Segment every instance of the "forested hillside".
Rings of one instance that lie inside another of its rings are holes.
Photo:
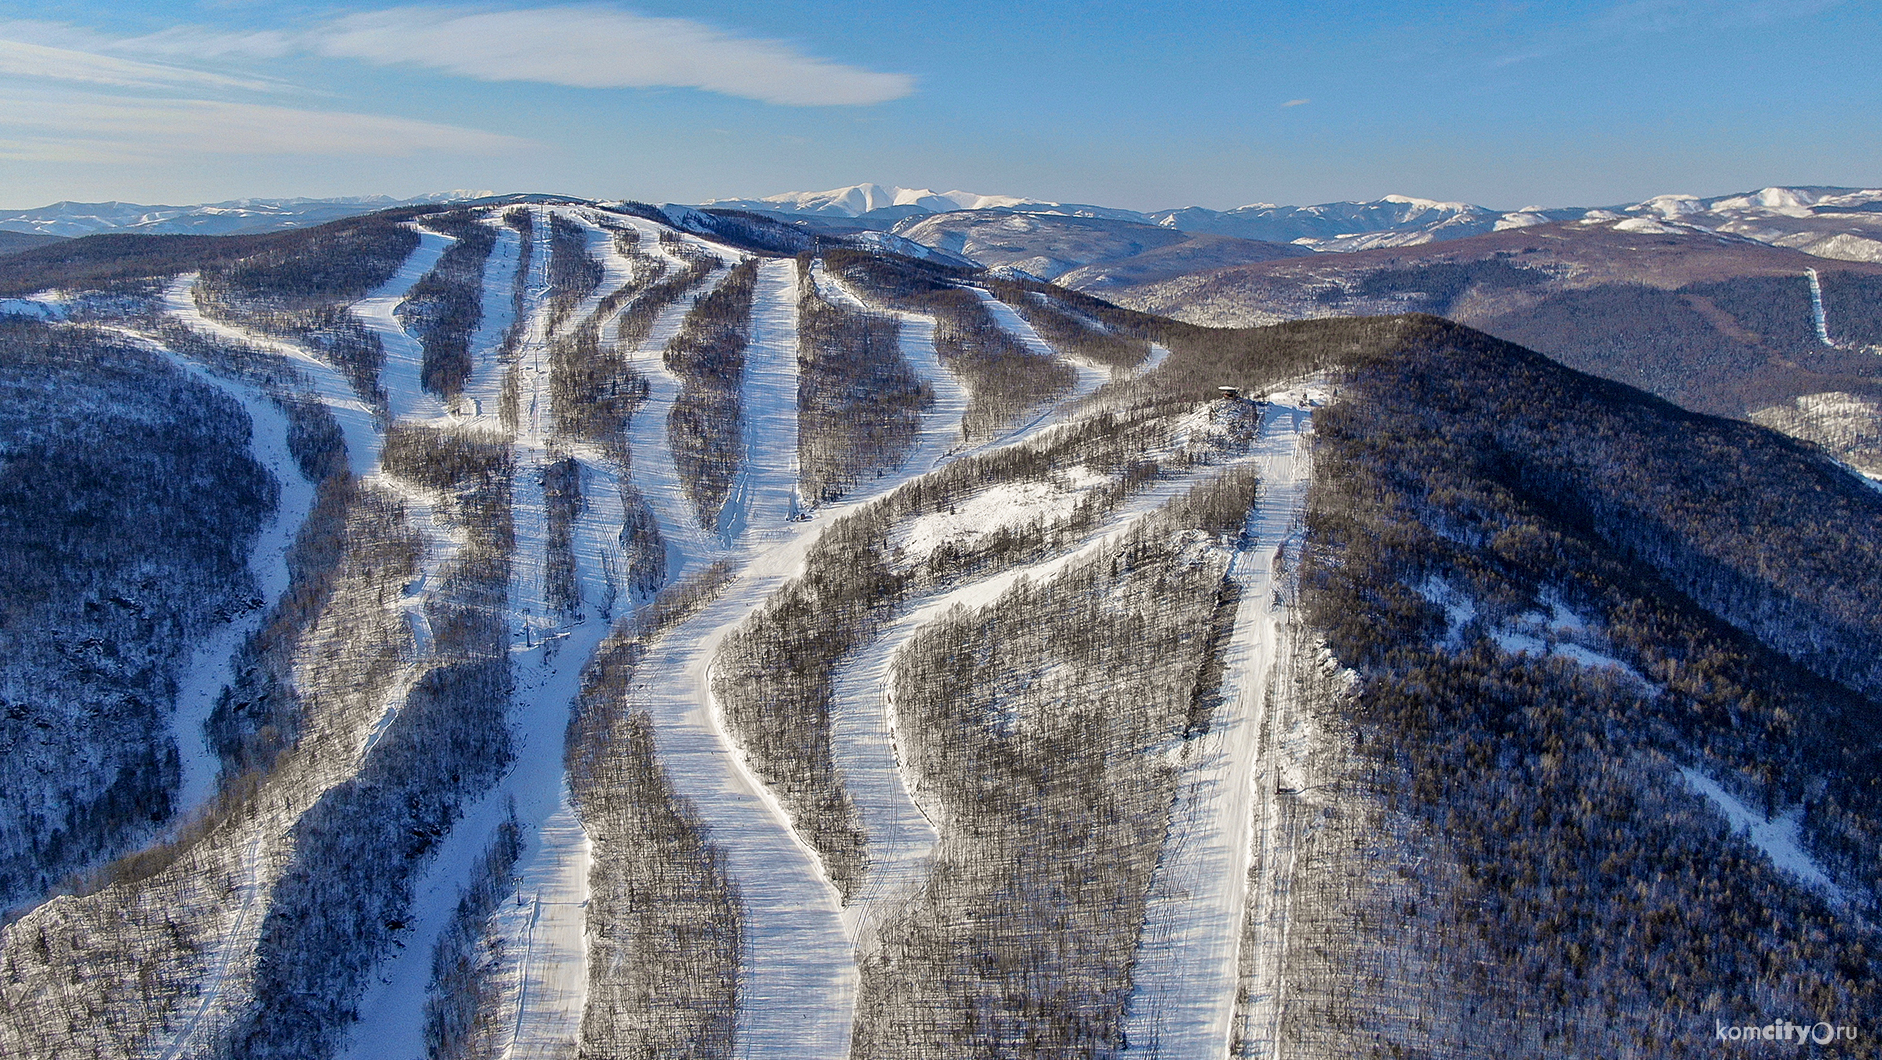
[[[1559,254],[1376,262],[1313,281],[1314,319],[1225,328],[1153,315],[1021,276],[908,257],[757,216],[518,196],[485,205],[403,209],[265,237],[87,237],[0,259],[0,638],[0,901],[0,1055],[30,1057],[292,1058],[1499,1057],[1716,1055],[1715,1029],[1785,1021],[1861,1029],[1805,1054],[1871,1057],[1881,969],[1882,493],[1808,441],[1681,406],[1433,315],[1480,315],[1594,342],[1679,305],[1748,353],[1728,364],[1711,346],[1685,380],[1736,380],[1734,415],[1829,384],[1864,402],[1867,270],[1737,270],[1661,242],[1662,284],[1573,276]],[[1798,422],[1852,424],[1846,404],[1788,405]]]

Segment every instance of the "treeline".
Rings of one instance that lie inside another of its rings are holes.
[[[919,429],[921,412],[934,402],[933,388],[917,375],[900,351],[900,327],[896,318],[833,304],[820,297],[810,271],[811,259],[800,256],[798,300],[798,452],[801,492],[813,505],[835,500],[854,489],[867,472],[883,473],[900,465]]]
[[[660,265],[658,272],[651,275],[645,286],[620,315],[616,338],[621,347],[627,350],[638,349],[646,341],[659,314],[706,279],[715,267],[715,259],[668,232],[661,232],[660,243],[665,251],[681,258],[686,264],[674,275],[666,277],[664,264]]]
[[[44,290],[127,294],[139,298],[149,297],[162,280],[187,272],[224,269],[271,253],[287,257],[302,255],[310,241],[323,240],[352,227],[391,225],[438,212],[441,206],[418,206],[385,211],[366,217],[343,220],[314,228],[245,235],[207,236],[191,235],[101,234],[66,240],[0,257],[0,297],[25,297]]]
[[[733,574],[728,565],[716,565],[669,590],[617,626],[586,667],[567,733],[565,759],[571,797],[594,848],[587,913],[590,979],[581,1035],[581,1057],[637,1056],[728,1060],[733,1054],[738,1006],[738,970],[743,949],[740,898],[695,806],[675,792],[660,763],[649,714],[624,710],[637,668],[657,639],[712,600]]]
[[[831,250],[824,255],[827,267],[874,299],[894,308],[931,315],[935,321],[935,343],[940,360],[961,378],[971,395],[963,420],[963,432],[968,441],[983,441],[1014,422],[1027,411],[1068,391],[1077,379],[1074,370],[1057,359],[1038,356],[996,322],[977,296],[959,286],[964,274],[956,270],[854,250]]]
[[[496,1006],[501,993],[497,973],[504,959],[502,940],[495,932],[495,915],[504,900],[516,891],[512,870],[523,849],[523,835],[512,808],[510,816],[499,825],[488,847],[473,866],[469,883],[460,893],[458,904],[434,945],[431,960],[431,979],[424,1012],[426,1050],[431,1060],[481,1060],[498,1052],[501,1028]]]
[[[481,322],[484,272],[498,236],[495,230],[467,209],[426,217],[425,226],[457,239],[441,256],[434,268],[414,285],[396,310],[403,326],[418,338],[424,351],[420,380],[425,388],[450,402],[459,394],[473,371],[471,340]]]
[[[1348,1055],[1543,1056],[1606,1051],[1622,1039],[1655,1056],[1709,1055],[1712,1022],[1757,1023],[1764,1012],[1831,1014],[1878,1010],[1877,931],[1786,875],[1727,828],[1673,767],[1690,763],[1769,814],[1802,808],[1802,843],[1861,909],[1873,909],[1882,887],[1874,702],[1826,678],[1862,683],[1869,671],[1825,649],[1839,637],[1874,646],[1866,612],[1846,609],[1870,577],[1875,500],[1802,447],[1757,428],[1696,416],[1457,327],[1426,321],[1354,368],[1339,403],[1320,412],[1303,599],[1312,623],[1362,682],[1323,720],[1358,752],[1340,782],[1380,815],[1370,833],[1377,856],[1419,866],[1346,906],[1342,933],[1310,935],[1329,954],[1290,950],[1320,981],[1298,1027],[1332,1026]],[[1486,633],[1553,601],[1588,617],[1612,653],[1650,681],[1501,651]],[[1434,577],[1463,588],[1481,617],[1446,649],[1444,612],[1414,590]],[[1771,595],[1812,601],[1777,622]],[[1297,876],[1296,895],[1338,881]]]
[[[573,333],[555,339],[551,345],[552,401],[558,430],[600,446],[625,468],[630,460],[626,442],[629,423],[648,393],[650,384],[632,364],[631,358],[646,340],[658,315],[710,273],[713,259],[694,254],[686,267],[669,277],[664,260],[640,250],[638,234],[629,228],[615,231],[616,246],[635,264],[635,280],[604,297],[592,320]],[[601,330],[611,318],[618,320],[612,342],[603,342]],[[671,247],[682,254],[691,247],[676,241]]]
[[[1127,1040],[1123,1025],[1147,898],[1167,832],[1176,779],[1168,754],[1207,723],[1194,718],[1230,549],[1188,545],[1185,519],[1153,515],[1119,547],[1082,561],[1043,584],[1021,583],[985,608],[955,610],[918,632],[894,661],[892,698],[902,755],[941,834],[927,883],[880,931],[878,948],[864,957],[854,1036],[854,1053],[874,1057],[1060,1057],[1117,1055],[1150,1044]],[[1228,512],[1211,534],[1238,531],[1253,491],[1244,479],[1192,510]]]
[[[750,257],[735,265],[718,287],[695,300],[679,331],[665,348],[664,363],[682,382],[667,423],[670,443],[682,486],[703,529],[713,532],[744,456],[742,392],[758,263]]]
[[[573,533],[576,522],[584,508],[581,479],[581,463],[571,456],[562,456],[543,465],[540,472],[546,520],[544,571],[546,604],[562,616],[580,616],[582,600],[573,545]]]
[[[204,264],[195,292],[198,302],[213,315],[306,344],[323,354],[345,374],[361,396],[383,404],[378,378],[385,354],[378,338],[351,315],[349,305],[389,281],[421,241],[395,214],[376,214],[309,229],[269,242],[261,251],[241,258]]]

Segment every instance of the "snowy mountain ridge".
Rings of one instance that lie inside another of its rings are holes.
[[[429,193],[404,200],[381,195],[325,198],[244,198],[213,203],[177,206],[116,202],[90,203],[63,201],[38,208],[0,212],[0,229],[73,238],[112,231],[152,234],[219,234],[316,225],[344,217],[402,206],[457,202],[489,197],[493,192],[457,189]]]
[[[1531,205],[1512,211],[1392,193],[1373,201],[1347,201],[1298,206],[1260,202],[1221,211],[1195,206],[1146,211],[1057,202],[1026,197],[953,191],[945,193],[863,184],[819,192],[792,192],[755,199],[716,200],[705,205],[831,220],[841,219],[901,227],[940,212],[996,209],[1024,213],[1100,218],[1158,225],[1179,230],[1298,245],[1319,252],[1343,252],[1409,246],[1546,223],[1587,219],[1619,220],[1633,216],[1734,235],[1843,260],[1882,260],[1882,189],[1778,186],[1711,197],[1667,193],[1638,203],[1591,207]]]

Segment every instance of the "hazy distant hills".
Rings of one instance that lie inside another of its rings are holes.
[[[64,201],[33,209],[0,212],[0,231],[74,237],[111,232],[217,235],[306,227],[393,207],[471,200],[491,195],[487,191],[449,190],[402,200],[381,196],[333,198],[250,198],[183,206],[149,205],[119,202],[85,203]]]
[[[795,192],[755,199],[718,200],[707,204],[849,227],[894,229],[899,233],[933,215],[962,211],[1000,210],[1018,214],[1077,217],[1302,246],[1310,250],[1344,252],[1438,242],[1505,230],[1580,219],[1638,220],[1642,225],[1721,232],[1843,260],[1882,261],[1882,189],[1776,187],[1708,198],[1686,195],[1663,195],[1638,203],[1593,207],[1526,207],[1516,212],[1393,194],[1372,202],[1343,202],[1298,206],[1258,203],[1220,212],[1195,206],[1142,212],[1085,204],[1051,202],[1020,197],[863,184],[820,192]]]
[[[1539,351],[1572,367],[1651,391],[1690,409],[1755,420],[1819,442],[1853,465],[1882,471],[1882,374],[1882,263],[1825,260],[1793,249],[1642,217],[1588,219],[1509,230],[1441,243],[1239,265],[1101,292],[1121,304],[1214,326],[1246,326],[1292,320],[1421,311],[1441,315]]]

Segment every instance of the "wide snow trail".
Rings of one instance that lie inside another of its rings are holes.
[[[443,413],[442,401],[422,388],[423,348],[418,339],[407,332],[395,313],[417,282],[434,269],[443,254],[457,239],[413,225],[406,226],[420,235],[421,244],[386,283],[353,306],[353,314],[379,338],[385,355],[379,383],[387,395],[388,415],[393,422],[420,412],[428,417]]]
[[[847,1055],[857,977],[851,945],[841,925],[839,896],[822,872],[818,858],[800,841],[776,798],[750,774],[723,729],[713,696],[711,664],[723,639],[794,573],[803,548],[783,548],[754,562],[716,601],[663,636],[640,668],[625,709],[647,711],[655,723],[660,760],[678,794],[699,807],[739,898],[745,938],[740,970],[737,1052],[740,1057],[788,1060],[839,1060]]]
[[[1819,275],[1815,268],[1806,269],[1812,306],[1814,330],[1819,341],[1825,347],[1835,347],[1827,329],[1827,320]]]
[[[1063,360],[1076,371],[1077,377],[1070,395],[1061,401],[1074,401],[1090,394],[1110,379],[1110,371],[1084,359],[1062,354],[1041,338],[1033,327],[1010,306],[982,288],[968,287],[967,289],[979,297],[995,321],[1036,355]]]
[[[1847,896],[1803,849],[1800,839],[1802,807],[1798,806],[1771,819],[1741,802],[1708,776],[1690,767],[1680,767],[1678,771],[1695,791],[1705,796],[1726,819],[1733,834],[1742,836],[1758,848],[1780,869],[1841,904],[1847,900]]]
[[[1245,523],[1244,544],[1231,561],[1230,575],[1242,594],[1226,652],[1224,694],[1207,733],[1185,744],[1171,825],[1149,898],[1125,1026],[1132,1043],[1143,1042],[1167,1060],[1221,1058],[1229,1046],[1235,1009],[1248,872],[1259,787],[1273,788],[1272,770],[1260,768],[1261,733],[1266,726],[1268,678],[1276,659],[1286,607],[1276,602],[1276,558],[1303,515],[1309,482],[1308,436],[1311,429],[1311,396],[1305,391],[1277,398],[1264,412],[1253,454],[1259,477],[1256,501]],[[1263,980],[1278,989],[1279,947],[1264,935],[1262,959],[1276,972]],[[1274,1016],[1265,1026],[1278,1033],[1278,1005],[1268,1005]]]
[[[743,395],[744,455],[729,497],[720,515],[717,534],[728,546],[746,536],[749,527],[772,533],[796,519],[802,509],[798,492],[798,399],[797,266],[793,259],[771,259],[759,265],[745,363]]]
[[[654,514],[666,552],[666,582],[670,585],[724,551],[724,542],[701,528],[683,491],[671,448],[668,421],[680,388],[679,378],[664,365],[664,349],[679,330],[692,301],[684,296],[662,311],[638,350],[626,351],[626,358],[648,383],[648,394],[629,423],[628,436],[631,459],[630,480]],[[698,290],[711,291],[723,280],[726,270],[720,267],[707,277]]]
[[[464,385],[459,411],[473,420],[487,418],[494,428],[500,404],[504,377],[503,339],[515,321],[514,289],[521,260],[522,240],[515,228],[496,220],[481,221],[497,230],[497,239],[485,264],[480,324],[469,344],[472,363],[471,374]]]
[[[844,913],[845,924],[861,950],[869,950],[878,924],[927,879],[929,853],[937,839],[933,821],[938,809],[922,805],[915,780],[904,767],[897,747],[892,696],[895,656],[915,634],[956,606],[975,608],[990,604],[1024,579],[1043,585],[1073,563],[1097,554],[1146,516],[1233,466],[1260,458],[1259,448],[1253,454],[1159,480],[1129,498],[1071,548],[1036,563],[1018,566],[914,602],[906,613],[860,651],[841,664],[832,686],[832,740],[834,757],[863,819],[869,857],[868,871]]]
[[[241,405],[251,421],[251,454],[276,482],[279,491],[275,509],[254,540],[246,561],[260,604],[202,637],[193,651],[180,679],[172,728],[180,756],[181,773],[174,805],[176,820],[187,820],[213,796],[221,759],[209,746],[204,727],[223,688],[233,681],[236,654],[278,602],[290,583],[287,556],[315,500],[315,486],[304,477],[288,446],[288,419],[280,406],[258,388],[208,372],[206,368],[147,337],[126,333],[126,337],[162,356],[199,381],[222,391]]]
[[[213,319],[202,312],[192,293],[198,274],[180,275],[166,290],[163,301],[166,312],[203,337],[222,344],[252,348],[284,358],[308,380],[312,394],[326,405],[338,424],[346,444],[349,467],[356,476],[363,478],[377,468],[382,440],[376,410],[356,392],[350,383],[336,368],[299,344]]]
[[[896,317],[900,324],[899,349],[906,362],[932,386],[935,402],[924,414],[919,431],[902,466],[915,473],[924,473],[936,467],[964,446],[961,423],[970,400],[969,392],[941,362],[934,341],[934,318],[921,314],[869,306],[845,283],[830,274],[819,259],[812,270],[819,293],[833,304]]]

